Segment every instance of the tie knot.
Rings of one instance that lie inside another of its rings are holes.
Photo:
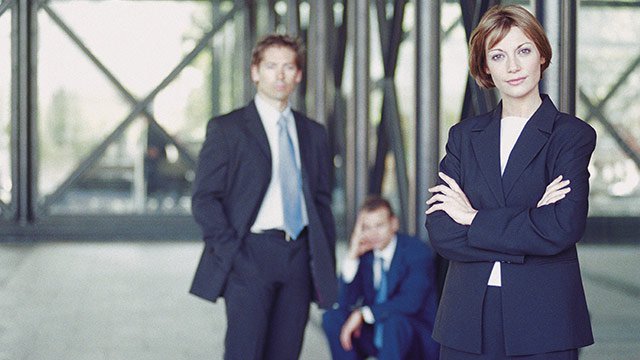
[[[282,128],[286,128],[287,126],[287,117],[285,115],[281,115],[277,122],[278,126]]]

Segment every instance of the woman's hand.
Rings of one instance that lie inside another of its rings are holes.
[[[546,188],[545,192],[542,197],[537,204],[537,207],[541,207],[547,205],[555,203],[560,200],[564,198],[572,189],[568,186],[571,180],[562,180],[562,175],[560,175],[549,184]]]
[[[440,171],[439,176],[446,184],[438,185],[428,189],[433,195],[426,203],[431,206],[425,212],[427,215],[439,210],[445,211],[456,223],[463,225],[470,225],[477,213],[477,210],[473,208],[466,196],[455,180]]]

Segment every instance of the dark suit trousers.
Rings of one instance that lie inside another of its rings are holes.
[[[225,341],[225,359],[249,360],[253,359],[294,360],[299,358],[308,317],[312,291],[309,263],[308,240],[306,234],[294,241],[286,241],[282,236],[262,234],[248,234],[234,262],[224,293],[227,318],[227,331]]]
[[[500,287],[487,286],[483,308],[482,347],[483,354],[474,354],[456,350],[442,345],[441,347],[440,360],[578,360],[578,350],[576,349],[548,353],[519,356],[507,356],[505,348],[504,339],[502,309],[502,296]]]

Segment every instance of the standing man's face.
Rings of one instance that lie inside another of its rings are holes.
[[[302,71],[296,66],[296,53],[291,49],[287,47],[269,47],[263,53],[262,59],[259,64],[251,66],[251,76],[252,80],[256,85],[259,95],[278,109],[283,110],[286,106],[290,96],[302,79]]]

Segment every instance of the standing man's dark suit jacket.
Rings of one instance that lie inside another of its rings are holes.
[[[596,132],[586,123],[572,116],[559,112],[547,96],[543,95],[543,103],[526,124],[513,149],[502,178],[500,168],[500,136],[501,106],[490,113],[465,120],[451,128],[445,156],[440,165],[440,170],[454,179],[460,186],[478,213],[470,226],[458,225],[444,211],[437,211],[426,217],[431,244],[439,254],[450,261],[436,321],[434,336],[437,341],[450,348],[475,353],[481,353],[483,299],[494,261],[502,261],[502,298],[506,355],[535,354],[583,347],[593,343],[592,334],[575,245],[583,235],[588,210],[589,176],[587,167],[596,142]],[[571,191],[557,203],[536,208],[548,184],[560,175],[569,180]]]
[[[195,181],[192,203],[193,216],[202,229],[205,247],[192,284],[191,293],[214,302],[222,293],[233,261],[243,240],[254,222],[271,178],[271,158],[268,140],[254,102],[245,107],[211,120],[207,127],[207,135],[199,157],[199,167]],[[309,221],[308,232],[310,263],[314,288],[314,298],[321,307],[331,306],[337,297],[335,270],[335,226],[330,208],[331,194],[330,166],[331,162],[326,133],[323,126],[294,111],[301,158],[303,189]]]
[[[397,245],[387,274],[388,300],[380,304],[375,303],[376,291],[374,287],[373,268],[374,257],[372,251],[361,256],[356,275],[351,283],[347,284],[340,278],[340,292],[338,304],[340,308],[349,309],[356,305],[369,306],[376,321],[383,321],[391,315],[402,315],[414,318],[422,345],[424,359],[436,359],[438,346],[431,338],[435,316],[437,299],[434,260],[431,251],[427,245],[417,238],[402,234],[397,234]]]

